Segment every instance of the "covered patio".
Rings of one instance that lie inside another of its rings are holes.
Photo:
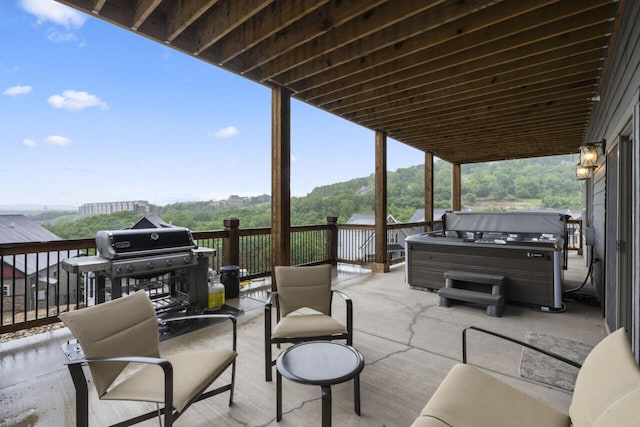
[[[361,375],[362,416],[354,415],[352,382],[333,386],[333,417],[335,426],[409,426],[451,367],[461,360],[461,332],[464,327],[472,325],[497,331],[524,340],[528,331],[593,346],[607,334],[598,307],[568,302],[565,313],[546,313],[509,305],[501,318],[487,316],[484,309],[459,304],[450,308],[438,307],[437,294],[411,288],[405,282],[404,265],[396,265],[386,274],[362,270],[334,269],[333,286],[351,295],[354,303],[354,345],[365,357],[365,367]],[[265,287],[244,292],[239,299],[229,301],[244,309],[244,314],[238,318],[238,360],[236,389],[233,406],[228,407],[226,396],[219,396],[194,404],[178,421],[178,425],[193,426],[319,426],[321,408],[320,387],[302,385],[283,380],[283,420],[275,422],[275,382],[264,382],[263,322]],[[0,391],[1,410],[0,417],[6,425],[69,425],[74,418],[73,384],[64,363],[66,359],[61,347],[71,336],[66,328],[0,344],[2,376]],[[571,396],[566,389],[522,377],[519,372],[523,348],[480,335],[471,335],[470,362],[488,369],[493,374],[564,411],[568,408]],[[230,330],[225,324],[217,324],[206,328],[163,341],[160,346],[165,353],[229,343]],[[148,404],[99,401],[91,389],[89,408],[91,425],[105,425],[142,412]],[[565,274],[565,290],[583,283],[586,271],[580,257],[571,254],[570,268]],[[141,425],[157,425],[157,420],[151,420]],[[341,306],[336,305],[336,315],[342,314]]]
[[[271,168],[272,172],[272,265],[290,265],[291,152],[297,141],[291,141],[291,99],[299,100],[374,131],[371,148],[375,150],[376,202],[376,254],[371,267],[378,272],[389,270],[385,238],[387,212],[387,138],[391,138],[425,153],[416,162],[425,164],[425,222],[433,222],[433,162],[436,157],[453,164],[452,210],[461,210],[460,173],[461,164],[576,153],[588,137],[587,128],[608,67],[621,2],[613,0],[551,0],[503,1],[489,0],[461,2],[457,0],[401,1],[316,1],[289,2],[257,0],[185,1],[162,0],[131,2],[116,0],[57,0],[76,9],[268,87],[272,90]]]
[[[369,265],[375,271],[389,271],[387,244],[387,138],[391,138],[424,152],[425,177],[424,182],[425,228],[433,224],[433,162],[436,157],[452,164],[451,210],[461,210],[461,164],[578,153],[584,145],[600,152],[584,177],[584,221],[587,265],[597,259],[592,278],[610,332],[624,326],[640,361],[640,240],[637,212],[640,208],[640,157],[637,140],[640,129],[640,59],[638,52],[640,7],[638,2],[621,0],[434,1],[307,1],[291,3],[276,1],[174,1],[57,0],[79,10],[265,86],[272,90],[271,181],[271,266],[291,265],[291,143],[291,99],[297,99],[373,131],[372,148],[375,152],[375,257]]]
[[[453,364],[460,360],[460,331],[467,325],[486,327],[523,340],[530,331],[593,346],[611,331],[624,327],[640,361],[640,226],[640,151],[637,143],[640,132],[640,2],[620,0],[428,1],[182,1],[58,0],[63,3],[272,88],[272,266],[290,265],[290,101],[295,98],[373,130],[372,147],[376,154],[376,248],[371,270],[347,278],[336,273],[334,284],[354,299],[355,346],[364,354],[366,365],[361,377],[363,416],[354,415],[350,383],[334,386],[334,417],[343,425],[409,426]],[[580,146],[598,142],[599,158],[584,183],[585,254],[571,258],[564,285],[572,289],[586,278],[586,265],[595,264],[588,288],[600,299],[600,306],[587,306],[568,301],[565,313],[541,313],[510,305],[502,318],[487,317],[484,311],[465,306],[438,307],[436,294],[408,288],[402,266],[391,266],[387,261],[386,222],[387,213],[386,158],[387,137],[423,151],[426,225],[433,223],[433,157],[453,163],[451,209],[461,209],[461,164],[579,152]],[[60,346],[70,336],[62,329],[44,335],[2,344],[2,419],[13,425],[64,425],[73,419],[73,395]],[[179,421],[184,425],[275,426],[275,384],[263,382],[262,307],[267,288],[239,300],[245,314],[239,318],[239,366],[235,403],[230,409],[223,398],[197,404]],[[569,404],[570,392],[522,378],[518,372],[523,349],[472,337],[471,361],[564,411]],[[320,415],[319,389],[284,382],[284,418],[278,425],[317,425]],[[228,337],[216,326],[163,342],[165,351],[223,342]],[[96,402],[94,395],[90,404],[94,424],[110,423],[134,410],[134,406]]]

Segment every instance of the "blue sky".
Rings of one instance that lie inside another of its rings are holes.
[[[231,195],[251,196],[271,193],[271,91],[265,87],[90,16],[65,7],[51,0],[1,0],[0,6],[0,178],[3,184],[0,205],[73,206],[91,202],[141,199],[161,205],[177,201],[221,200]],[[374,132],[294,100],[292,104],[292,140],[291,187],[293,196],[303,196],[316,187],[374,173]],[[421,152],[390,139],[388,143],[388,170],[422,164],[424,157]]]

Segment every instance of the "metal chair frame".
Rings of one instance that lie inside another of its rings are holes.
[[[174,421],[190,406],[194,403],[229,390],[229,406],[233,405],[233,394],[235,383],[236,360],[232,361],[231,379],[230,383],[205,392],[209,385],[199,392],[193,400],[179,413],[173,409],[173,369],[171,364],[167,359],[150,357],[106,357],[104,358],[85,358],[72,361],[67,363],[76,393],[76,427],[87,427],[89,415],[87,378],[84,373],[83,366],[97,362],[126,362],[140,364],[149,364],[156,365],[162,368],[164,373],[164,407],[143,414],[112,425],[111,427],[121,427],[133,425],[158,416],[164,415],[164,427],[171,427]],[[233,315],[221,314],[205,314],[203,315],[186,316],[160,320],[161,324],[178,321],[208,318],[212,319],[216,318],[231,320],[233,327],[233,341],[232,348],[235,352],[237,348],[237,321]]]

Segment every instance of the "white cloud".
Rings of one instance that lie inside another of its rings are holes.
[[[27,85],[25,86],[14,86],[7,88],[4,92],[3,90],[3,95],[12,96],[13,96],[30,93],[32,91],[32,87]]]
[[[104,109],[108,109],[108,105],[98,97],[94,95],[92,95],[85,91],[66,90],[60,95],[53,95],[48,100],[49,104],[56,108],[61,108],[75,111],[93,107],[98,107]]]
[[[212,133],[211,134],[211,135],[216,137],[217,138],[226,138],[234,136],[239,134],[239,130],[236,127],[232,126],[228,126],[226,127],[218,130]]]
[[[47,137],[44,142],[48,145],[60,146],[64,146],[70,143],[71,141],[70,139],[60,136],[56,135],[52,135],[52,136]]]
[[[79,28],[83,25],[87,18],[85,15],[77,11],[52,0],[21,0],[20,4],[25,11],[34,15],[37,17],[37,24],[40,25],[47,21],[69,28]]]
[[[71,42],[78,40],[78,37],[74,34],[70,32],[59,32],[55,30],[51,29],[51,30],[47,31],[47,39],[55,43]]]
[[[33,148],[37,146],[36,142],[30,139],[25,139],[22,141],[22,145],[27,148]]]

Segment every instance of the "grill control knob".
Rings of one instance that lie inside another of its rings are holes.
[[[171,266],[173,265],[173,261],[171,259],[167,259],[166,261],[166,265],[170,267]]]
[[[191,257],[189,256],[184,256],[183,259],[185,264],[186,264],[190,263],[191,259]]]
[[[148,270],[149,268],[150,270],[154,268],[154,264],[150,261],[149,262],[148,261],[146,265]]]
[[[127,272],[133,272],[134,270],[134,269],[133,265],[129,264],[128,263],[126,268]]]

